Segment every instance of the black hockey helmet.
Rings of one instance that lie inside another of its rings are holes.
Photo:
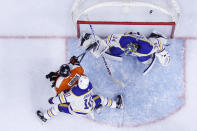
[[[66,77],[70,75],[70,68],[68,64],[64,64],[60,67],[59,74],[61,76]]]

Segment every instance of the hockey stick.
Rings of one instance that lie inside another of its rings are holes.
[[[81,57],[81,59],[79,61],[80,64],[82,60],[88,51],[89,51],[97,45],[98,44],[94,43],[90,45],[85,51],[86,52],[84,52],[78,56],[77,57],[77,58]]]
[[[113,82],[121,86],[121,87],[125,87],[125,85],[121,82],[113,77],[108,65],[106,61],[104,56],[102,54],[103,61],[107,70],[109,75]],[[94,30],[91,24],[89,24],[90,28],[96,42],[96,38],[95,35]],[[88,20],[89,20],[88,16],[86,16]]]
[[[92,43],[94,44],[90,44],[88,48],[86,48],[86,50],[78,56],[77,55],[77,60],[80,56],[81,58],[79,61],[80,64],[82,60],[88,51],[89,51],[96,46],[96,43]],[[51,76],[46,75],[46,77],[48,80],[49,78],[51,82],[52,81],[50,77]],[[52,86],[51,87],[53,88],[56,82],[56,80],[52,83]],[[59,71],[61,70],[58,70],[55,72],[59,74]],[[69,64],[72,62],[67,63]],[[56,79],[57,79],[58,78],[53,78]],[[58,75],[58,77],[59,77],[59,76]]]
[[[143,72],[143,75],[146,75],[152,68],[154,64],[156,59],[155,54],[154,52],[152,59],[153,58],[151,62],[148,66]]]

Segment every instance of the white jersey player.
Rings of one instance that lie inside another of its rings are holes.
[[[137,59],[141,62],[145,64],[149,64],[152,61],[153,55],[156,55],[160,62],[163,66],[167,66],[170,62],[170,56],[166,50],[165,51],[164,45],[166,45],[167,41],[166,37],[158,33],[151,33],[149,37],[146,37],[138,32],[137,33],[129,32],[131,33],[119,34],[112,34],[107,37],[108,38],[102,39],[97,36],[92,35],[88,33],[82,35],[80,39],[80,46],[83,47],[87,48],[88,46],[89,45],[96,42],[97,43],[97,47],[92,50],[93,55],[97,58],[103,55],[109,55],[109,54],[116,57],[121,57],[122,55],[126,55],[137,56]]]
[[[78,84],[73,87],[72,87],[70,91],[66,93],[62,93],[55,97],[50,98],[49,101],[50,104],[55,104],[55,106],[54,106],[43,113],[42,112],[38,110],[37,113],[38,117],[43,121],[45,122],[52,117],[56,115],[60,112],[63,112],[69,114],[80,116],[85,116],[89,114],[94,110],[96,110],[102,107],[102,106],[106,106],[112,108],[117,108],[119,109],[123,107],[121,94],[120,96],[119,94],[116,101],[111,100],[113,99],[103,97],[103,96],[94,95],[92,89],[93,87],[91,83],[88,78],[89,77],[83,76],[82,75],[79,79]]]

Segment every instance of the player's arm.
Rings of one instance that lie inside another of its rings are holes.
[[[56,72],[50,72],[50,73],[46,75],[46,78],[50,80],[50,82],[52,82],[51,88],[52,87],[54,87],[57,79],[59,76],[58,71]]]
[[[48,102],[51,104],[58,104],[67,103],[71,102],[72,98],[73,100],[75,96],[74,96],[70,91],[66,93],[62,93],[58,95],[55,97],[53,97],[49,98]]]
[[[74,56],[70,58],[70,63],[73,65],[70,76],[70,80],[68,84],[70,87],[74,85],[81,75],[84,74],[84,70],[82,66],[81,66],[79,61],[77,57],[75,56]]]
[[[63,91],[68,90],[70,90],[71,87],[76,84],[79,78],[83,73],[84,75],[84,70],[77,59],[77,57],[73,56],[72,58],[71,56],[70,63],[72,64],[72,68],[68,77],[63,79],[61,83],[56,90],[57,94],[59,94]]]

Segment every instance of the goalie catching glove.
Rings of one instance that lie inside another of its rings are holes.
[[[96,58],[100,57],[103,53],[109,49],[109,47],[106,43],[105,40],[104,40],[97,36],[92,35],[88,33],[84,33],[86,34],[82,34],[79,41],[80,42],[80,46],[83,48],[87,49],[91,44],[95,43],[97,44],[91,51],[91,52]]]
[[[166,50],[164,49],[160,52],[156,53],[156,55],[159,60],[159,61],[162,65],[163,66],[168,66],[170,62],[170,56]]]

